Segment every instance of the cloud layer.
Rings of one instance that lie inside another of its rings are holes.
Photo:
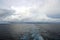
[[[57,19],[59,17],[60,18],[60,5],[59,4],[60,4],[60,0],[10,0],[10,1],[9,0],[5,0],[5,1],[4,0],[2,4],[4,4],[5,5],[5,7],[2,7],[2,8],[5,8],[5,9],[0,9],[0,17],[1,18],[0,21],[21,21],[21,22],[41,22],[42,21],[43,22],[44,21],[44,22],[52,22],[52,21],[55,21],[55,22],[58,21],[59,23],[60,19]],[[0,6],[2,6],[1,4]],[[6,3],[6,2],[8,2]],[[7,3],[9,3],[7,4]],[[8,6],[6,7],[6,6]],[[11,3],[10,2],[11,2]],[[5,4],[4,3],[5,3]],[[6,10],[5,10],[6,9]],[[9,9],[9,10],[8,10]]]

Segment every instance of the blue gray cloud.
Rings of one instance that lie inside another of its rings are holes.
[[[4,9],[0,9],[0,21],[4,21],[4,19],[12,15],[14,12],[13,10]],[[7,18],[7,20],[8,20],[8,19]]]

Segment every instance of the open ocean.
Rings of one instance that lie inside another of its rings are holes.
[[[0,24],[0,40],[60,40],[60,24]]]

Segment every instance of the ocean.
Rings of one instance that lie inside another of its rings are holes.
[[[0,40],[60,40],[60,24],[0,24]]]

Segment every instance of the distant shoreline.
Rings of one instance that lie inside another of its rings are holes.
[[[0,22],[0,24],[60,24],[60,22],[9,22],[3,21],[5,22]]]

